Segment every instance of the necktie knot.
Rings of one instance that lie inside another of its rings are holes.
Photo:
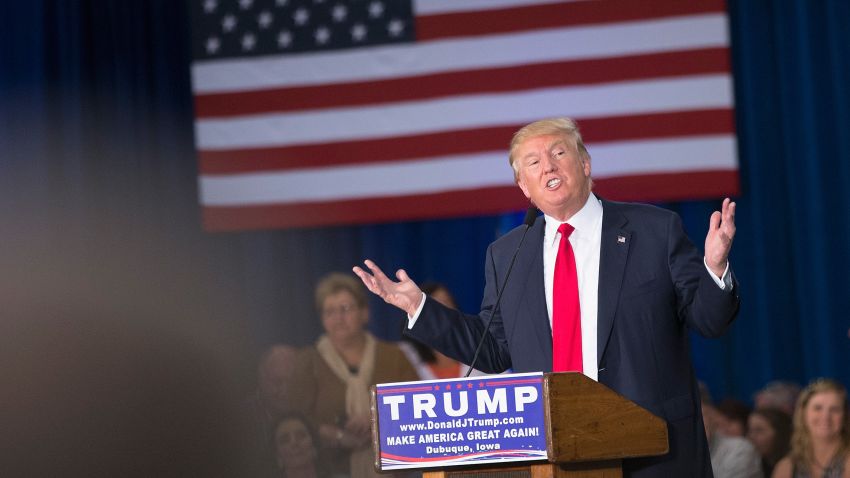
[[[574,230],[574,227],[567,223],[563,223],[559,226],[558,231],[563,237],[568,238]]]

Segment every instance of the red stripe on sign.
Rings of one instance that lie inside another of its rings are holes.
[[[474,36],[569,26],[624,22],[677,16],[725,12],[726,6],[723,0],[680,1],[660,0],[619,0],[617,1],[593,2],[584,1],[555,4],[536,5],[512,8],[427,15],[418,16],[416,20],[416,36],[419,41],[458,37]]]
[[[214,151],[203,150],[199,152],[200,172],[205,175],[217,175],[310,168],[406,160],[422,158],[470,154],[485,151],[504,151],[507,162],[507,149],[511,136],[522,124],[485,128],[391,138],[284,147]],[[586,119],[578,119],[585,142],[589,144],[638,139],[734,133],[734,117],[732,109],[710,109],[704,110]]]
[[[329,224],[359,224],[492,214],[523,209],[528,205],[527,200],[516,186],[491,188],[399,197],[384,197],[321,203],[299,203],[263,206],[229,207],[203,207],[204,227],[210,232],[253,229],[270,229],[284,227],[312,227]],[[737,171],[707,171],[699,172],[645,175],[595,180],[595,191],[604,198],[646,201],[713,198],[739,192]]]
[[[730,69],[728,48],[708,48],[700,49],[602,59],[557,62],[436,74],[385,80],[214,94],[200,94],[195,97],[195,112],[198,119],[314,109],[374,105],[460,95],[518,91],[539,88],[601,83],[713,73],[728,73]]]

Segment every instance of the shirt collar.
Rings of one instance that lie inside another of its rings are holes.
[[[594,225],[602,216],[603,211],[600,200],[591,192],[584,206],[570,218],[566,222],[573,226],[575,230],[572,234],[579,238],[590,231]],[[545,221],[545,235],[547,243],[554,243],[557,236],[557,231],[562,222],[548,215],[544,215]]]

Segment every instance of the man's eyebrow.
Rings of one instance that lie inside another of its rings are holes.
[[[566,141],[562,139],[558,140],[551,145],[548,149],[550,152],[558,147],[566,147],[567,145]]]

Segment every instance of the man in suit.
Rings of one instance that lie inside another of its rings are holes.
[[[686,237],[677,214],[652,206],[605,201],[592,194],[591,161],[574,121],[564,118],[537,121],[518,130],[511,143],[510,160],[518,187],[543,213],[527,231],[527,240],[519,247],[526,226],[518,227],[490,245],[485,263],[486,283],[481,313],[472,316],[447,308],[426,297],[402,269],[396,273],[397,281],[390,279],[370,260],[365,261],[371,273],[357,266],[353,269],[371,291],[409,314],[406,334],[468,364],[494,308],[498,291],[505,285],[500,308],[495,315],[475,367],[488,372],[500,372],[509,368],[516,372],[577,370],[602,383],[668,421],[670,451],[667,455],[623,461],[626,477],[711,476],[711,466],[700,409],[699,392],[689,356],[687,328],[712,337],[722,334],[735,318],[738,308],[737,286],[727,263],[734,233],[735,204],[728,199],[712,214],[703,257]],[[519,250],[512,275],[504,284],[512,256]]]

